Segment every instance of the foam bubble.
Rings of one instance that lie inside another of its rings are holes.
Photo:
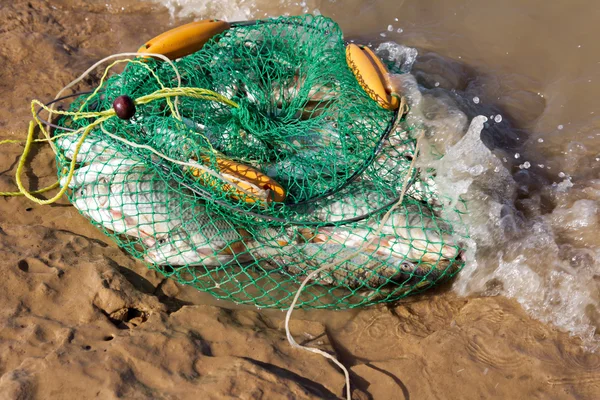
[[[169,11],[172,18],[183,18],[194,17],[199,19],[206,18],[214,18],[229,21],[236,21],[247,20],[269,16],[276,16],[281,14],[281,10],[285,10],[294,15],[302,13],[308,13],[311,6],[314,7],[313,14],[317,16],[320,12],[316,6],[320,3],[313,1],[308,1],[294,2],[291,0],[281,0],[269,2],[263,1],[231,0],[216,1],[208,0],[148,0],[164,5]]]
[[[600,188],[594,201],[585,200],[585,196],[592,196],[588,187],[576,193],[577,187],[568,175],[562,172],[562,181],[546,188],[546,196],[553,199],[556,204],[566,203],[550,213],[542,210],[541,203],[530,199],[531,212],[537,218],[527,219],[517,208],[514,201],[518,190],[526,190],[536,179],[531,170],[532,162],[524,161],[515,176],[507,169],[511,164],[507,157],[499,158],[482,143],[481,136],[488,130],[494,129],[494,136],[513,135],[508,124],[488,125],[486,116],[476,116],[470,122],[460,107],[473,111],[473,97],[455,90],[445,96],[445,89],[439,87],[429,90],[419,86],[412,74],[394,75],[394,80],[401,85],[411,107],[407,120],[426,131],[427,146],[436,150],[424,152],[418,161],[420,167],[432,167],[436,169],[435,185],[449,204],[456,204],[459,197],[467,200],[468,213],[464,215],[464,221],[468,224],[471,240],[467,241],[467,263],[453,284],[453,290],[462,295],[503,295],[516,299],[531,316],[582,338],[588,349],[595,348],[594,329],[587,308],[598,309],[600,302],[593,276],[600,254],[600,249],[589,250],[582,248],[583,243],[595,243],[597,232],[600,228],[599,214]],[[435,82],[444,77],[440,72],[443,68],[436,69],[432,79],[416,64],[413,71],[423,82]],[[570,157],[582,153],[583,146],[571,143],[568,147]],[[573,248],[568,258],[563,257],[563,243],[569,243]],[[568,202],[572,192],[584,197],[583,201]],[[513,151],[514,158],[519,159],[523,154]],[[551,169],[543,163],[538,163],[538,168]],[[494,114],[491,119],[495,120],[500,115]],[[431,154],[443,154],[437,158]]]
[[[163,4],[169,11],[172,18],[184,18],[188,17],[209,18],[219,19],[228,21],[253,19],[257,14],[258,9],[255,3],[248,4],[243,0],[228,0],[217,2],[206,0],[154,0],[155,2]]]
[[[403,72],[410,72],[419,52],[416,49],[404,46],[391,41],[380,43],[375,50],[375,52],[378,56],[385,60],[393,62],[396,68]]]

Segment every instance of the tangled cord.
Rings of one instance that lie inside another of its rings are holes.
[[[54,102],[61,97],[64,92],[78,83],[93,71],[97,66],[106,61],[117,57],[133,55],[138,56],[155,56],[165,60],[171,65],[177,75],[178,87],[174,88],[168,88],[163,85],[157,75],[150,71],[162,88],[148,95],[142,96],[134,100],[135,105],[146,104],[159,99],[166,99],[175,117],[181,120],[177,108],[177,101],[180,96],[218,102],[237,109],[239,105],[226,97],[210,90],[199,88],[181,87],[181,78],[176,66],[169,59],[162,55],[150,53],[121,53],[106,57],[96,63],[81,75],[58,92],[50,106],[44,104],[37,100],[32,100],[31,109],[34,120],[30,122],[24,149],[20,157],[15,177],[19,192],[0,192],[1,196],[24,196],[36,203],[42,205],[52,204],[65,194],[76,170],[76,160],[86,138],[93,128],[99,126],[103,132],[113,139],[132,147],[145,149],[170,162],[202,170],[215,178],[248,195],[253,195],[248,191],[217,172],[203,165],[192,160],[185,162],[175,160],[159,152],[150,146],[137,144],[108,132],[102,127],[102,123],[117,114],[113,108],[101,111],[83,112],[81,110],[84,106],[100,89],[101,85],[87,98],[77,112],[54,110]],[[24,187],[21,178],[32,144],[38,142],[48,142],[54,153],[58,154],[54,141],[60,137],[81,134],[77,142],[67,172],[65,184],[57,194],[49,199],[41,199],[34,196],[54,189],[60,186],[58,181],[51,185],[35,191],[29,191]],[[51,122],[53,114],[71,116],[75,119],[86,118],[98,118],[85,127],[52,137],[50,133],[50,127],[56,127]],[[115,61],[106,68],[101,80],[103,82],[111,68],[123,62],[132,62],[140,64],[149,69],[151,69],[141,61],[127,59]],[[46,127],[36,112],[36,105],[48,112]],[[36,125],[43,134],[46,139],[33,139]],[[21,143],[21,140],[2,140],[0,144]],[[174,97],[175,105],[169,100]]]

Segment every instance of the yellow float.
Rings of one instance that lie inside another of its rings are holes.
[[[230,195],[233,199],[242,199],[249,203],[284,202],[286,195],[284,188],[273,179],[259,171],[249,166],[229,160],[220,158],[216,158],[216,163],[219,169],[217,172],[225,178],[241,188],[244,192],[237,189],[226,183],[222,185],[222,190]],[[190,168],[192,175],[198,178],[204,183],[211,184],[215,180],[207,180],[209,174],[197,168]],[[202,159],[206,165],[211,163],[209,157]]]
[[[230,24],[228,22],[211,19],[198,21],[186,24],[162,33],[144,44],[138,51],[138,53],[148,53],[161,54],[173,60],[193,53],[200,50],[212,37],[230,28]]]
[[[373,99],[383,108],[390,110],[394,110],[398,108],[400,104],[398,96],[392,95],[392,89],[389,80],[389,72],[385,66],[377,56],[367,47],[354,44],[349,44],[346,48],[346,59],[349,66],[361,86],[369,95]]]

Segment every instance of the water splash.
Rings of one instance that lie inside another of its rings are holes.
[[[375,49],[375,53],[384,60],[392,62],[396,69],[404,73],[410,71],[418,55],[418,51],[416,49],[404,46],[394,42],[383,42]]]
[[[321,14],[318,8],[319,1],[302,1],[302,2],[287,0],[264,1],[258,0],[224,0],[220,1],[206,0],[146,0],[162,4],[168,9],[172,18],[189,18],[202,19],[213,18],[228,21],[238,21],[283,15],[293,15],[305,13]],[[285,10],[288,12],[281,12]]]
[[[520,165],[528,168],[512,168],[505,155],[513,154],[516,161],[522,154],[484,145],[482,138],[492,128],[486,116],[478,115],[469,120],[466,113],[474,111],[464,106],[469,103],[473,106],[472,96],[459,90],[419,85],[417,77],[424,83],[431,81],[419,67],[417,59],[411,74],[393,76],[393,81],[402,87],[411,107],[409,121],[422,129],[428,139],[429,151],[423,151],[422,167],[434,167],[437,172],[435,183],[451,205],[460,197],[467,200],[469,212],[466,218],[472,239],[467,253],[468,263],[455,281],[453,289],[462,295],[503,295],[517,300],[533,317],[580,337],[588,349],[595,350],[600,342],[595,335],[596,327],[600,321],[598,286],[598,262],[600,251],[594,238],[600,227],[600,181],[592,189],[587,181],[578,186],[564,173],[562,182],[544,185],[544,180],[529,170],[532,164],[528,161]],[[494,135],[512,135],[511,128],[494,125]],[[495,115],[496,124],[504,120]],[[554,205],[550,210],[544,199]],[[403,62],[406,50],[397,62]]]
[[[200,19],[209,18],[219,19],[229,21],[252,19],[256,14],[258,10],[256,3],[242,0],[212,1],[208,0],[152,0],[163,5],[168,9],[172,18],[185,18],[192,17]]]

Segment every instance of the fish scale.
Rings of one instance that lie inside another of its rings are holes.
[[[135,166],[111,176],[102,176],[96,182],[84,185],[74,192],[74,206],[96,222],[118,234],[124,234],[142,239],[148,249],[146,259],[156,264],[193,265],[202,265],[205,258],[216,257],[219,261],[207,260],[211,265],[219,265],[220,261],[230,260],[234,258],[233,254],[219,256],[217,253],[223,250],[230,243],[243,240],[242,234],[229,222],[212,215],[202,204],[195,204],[178,196],[176,191],[155,174],[147,171],[141,166]],[[187,208],[181,206],[187,203]]]
[[[308,243],[301,246],[283,246],[279,247],[261,246],[252,250],[256,258],[260,257],[259,262],[263,267],[270,269],[277,269],[282,265],[289,274],[304,276],[315,270],[333,262],[335,265],[320,272],[314,280],[322,284],[333,285],[342,285],[355,289],[377,289],[392,282],[401,283],[406,282],[414,276],[415,270],[415,265],[409,262],[395,259],[385,260],[376,257],[372,257],[367,253],[355,254],[356,250],[342,245],[329,243],[324,244]],[[340,264],[336,261],[345,259],[351,256],[349,260]]]

